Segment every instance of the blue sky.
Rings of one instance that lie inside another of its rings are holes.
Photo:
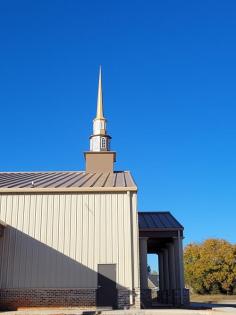
[[[236,219],[236,165],[235,161],[236,147],[236,88],[236,2],[227,0],[171,1],[59,1],[0,1],[0,66],[1,144],[0,171],[39,170],[84,170],[83,151],[87,150],[96,106],[98,67],[102,63],[105,113],[108,120],[109,133],[112,137],[112,148],[117,151],[116,169],[131,170],[139,188],[139,210],[170,210],[185,227],[185,244],[195,241],[201,241],[209,237],[223,238],[236,243],[235,225]]]

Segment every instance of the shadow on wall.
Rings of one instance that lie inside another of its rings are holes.
[[[116,265],[98,265],[103,267],[100,274],[91,268],[97,269],[89,259],[89,255],[85,255],[86,259],[83,263],[79,263],[76,259],[81,260],[81,257],[76,257],[76,247],[74,252],[75,260],[66,255],[8,225],[4,232],[4,236],[0,240],[0,307],[3,309],[16,309],[20,307],[42,307],[49,306],[67,307],[71,306],[82,307],[91,307],[100,306],[118,308],[122,308],[130,305],[130,291],[116,283]],[[70,248],[72,244],[68,238],[68,244],[58,244],[63,251]],[[88,253],[88,247],[83,250]]]

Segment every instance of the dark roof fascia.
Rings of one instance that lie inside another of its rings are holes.
[[[147,229],[143,229],[139,228],[139,231],[146,232],[155,232],[168,231],[166,230],[171,231],[182,231],[185,229],[182,227],[180,228],[154,228],[156,229],[152,228],[148,229],[147,227]]]
[[[148,230],[144,231],[143,230],[139,230],[139,237],[156,238],[177,238],[178,236],[183,237],[183,230],[171,230],[165,229],[167,230],[157,231],[152,231]]]

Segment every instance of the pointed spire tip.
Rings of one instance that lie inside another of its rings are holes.
[[[98,90],[97,107],[97,112],[96,119],[104,119],[103,112],[103,103],[102,86],[102,75],[101,66],[100,64],[99,71],[99,75]]]

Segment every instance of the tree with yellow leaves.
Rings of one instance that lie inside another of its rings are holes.
[[[204,294],[209,294],[224,293],[231,294],[236,286],[236,246],[224,240],[218,239],[209,239],[200,244],[193,243],[186,246],[184,252],[185,274],[186,283],[192,288],[195,293]]]

